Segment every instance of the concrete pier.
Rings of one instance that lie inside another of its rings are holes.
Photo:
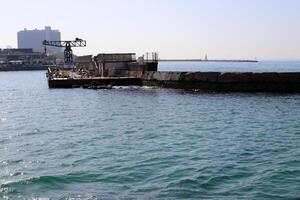
[[[249,72],[245,73],[238,73],[202,72],[170,72],[148,71],[137,71],[113,70],[108,72],[109,77],[101,78],[79,79],[57,79],[49,80],[49,87],[72,87],[85,84],[97,84],[128,85],[151,86],[155,86],[168,88],[187,89],[194,89],[214,91],[235,92],[284,92],[288,93],[295,92],[300,92],[300,73],[253,73]]]
[[[141,79],[137,78],[122,77],[116,78],[118,77],[104,77],[102,78],[86,78],[82,79],[64,78],[56,78],[48,81],[49,88],[69,88],[84,87],[88,88],[90,86],[103,86],[107,85],[116,86],[128,86],[133,85],[142,86],[142,82]]]
[[[98,54],[94,59],[91,55],[79,57],[76,64],[81,70],[73,72],[61,70],[48,70],[49,77],[48,78],[49,87],[53,88],[57,87],[64,88],[76,87],[86,85],[94,86],[109,85],[122,85],[155,86],[168,88],[187,89],[193,89],[214,91],[235,92],[283,92],[287,93],[300,92],[300,72],[290,73],[258,73],[246,72],[242,73],[234,72],[228,72],[224,73],[218,72],[187,72],[157,71],[158,61],[158,53],[151,53],[153,59],[149,59],[149,54],[136,59],[136,55],[132,53],[117,53],[113,54]]]

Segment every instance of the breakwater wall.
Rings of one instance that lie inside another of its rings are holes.
[[[118,85],[126,86],[127,85],[152,86],[181,89],[195,89],[212,91],[233,92],[269,92],[292,93],[300,93],[300,73],[253,73],[249,72],[245,73],[236,73],[230,72],[226,73],[214,72],[171,72],[149,71],[137,71],[115,70],[108,70],[108,76],[104,77],[76,78],[60,78],[48,79],[49,87],[52,88],[68,88],[85,86]]]
[[[101,86],[109,86],[107,85],[116,86],[142,86],[142,82],[141,79],[137,78],[109,78],[101,78],[97,77],[99,78],[86,78],[82,79],[62,78],[48,79],[48,84],[49,88],[76,88],[81,87],[86,88],[90,88],[97,89],[94,87]]]
[[[171,88],[186,89],[194,89],[218,91],[239,92],[300,92],[300,73],[297,72],[293,73],[260,73],[244,72],[246,73],[228,72],[224,73],[218,72],[172,72],[150,71],[116,71],[114,70],[109,72],[109,76],[114,77],[131,77],[140,78],[144,86],[155,86]]]

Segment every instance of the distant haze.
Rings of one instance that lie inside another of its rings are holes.
[[[49,1],[31,0],[12,0],[1,2],[1,8],[0,17],[1,21],[0,42],[0,48],[5,48],[9,45],[17,48],[17,32],[25,28],[30,29],[36,28],[41,29],[47,26],[60,30],[64,40],[69,40],[77,37],[87,40],[88,44],[86,48],[74,49],[74,53],[79,55],[90,54],[96,54],[102,52],[134,52],[141,54],[147,51],[158,51],[161,58],[204,58],[207,53],[209,59],[300,59],[300,0],[146,0],[53,0]]]

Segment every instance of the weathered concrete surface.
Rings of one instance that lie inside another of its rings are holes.
[[[180,80],[180,76],[183,74],[180,72],[168,72],[152,71],[145,71],[141,77],[144,80],[148,80],[165,81],[176,81]]]
[[[158,72],[144,71],[141,78],[144,80],[172,81],[199,81],[203,82],[224,83],[300,83],[300,72],[290,73],[253,73],[249,72],[241,73],[227,72],[229,73],[211,72],[162,72],[156,71]]]
[[[221,73],[218,77],[218,81],[216,82],[225,83],[295,83],[300,82],[300,73]]]
[[[300,92],[300,73],[250,73],[252,72],[244,73],[240,73],[200,72],[170,72],[148,71],[137,71],[115,70],[108,70],[108,78],[114,79],[122,77],[130,79],[124,81],[120,81],[120,84],[154,86],[183,89],[194,89],[218,91],[235,92]],[[80,81],[74,80],[71,85],[81,85]],[[84,84],[87,84],[88,80],[84,80]],[[63,81],[59,84],[63,85]],[[117,86],[119,83],[115,83]]]
[[[75,64],[78,69],[86,69],[94,74],[99,76],[112,77],[116,77],[125,76],[124,74],[129,73],[126,71],[157,71],[158,63],[153,61],[146,61],[140,62],[136,60],[136,55],[133,53],[115,53],[113,54],[99,54],[94,57],[92,55],[80,56],[76,58]]]
[[[219,72],[185,72],[187,73],[182,72],[180,76],[180,80],[185,81],[195,81],[212,82],[217,82],[220,74]]]
[[[66,79],[62,78],[56,78],[58,79],[54,79],[48,80],[48,84],[49,88],[73,88],[85,86],[102,86],[104,85],[121,86],[136,85],[141,86],[142,84],[141,79],[137,78],[100,78],[80,79],[74,79],[70,78]]]
[[[226,73],[214,72],[162,72],[146,71],[144,72],[127,72],[127,75],[133,77],[138,77],[142,79],[144,85],[186,89],[197,89],[219,91],[244,92],[300,92],[300,73],[254,73],[250,72],[242,73],[236,73],[230,72]]]
[[[104,72],[104,76],[119,77],[123,77],[132,72],[137,72],[156,71],[157,69],[157,63],[147,63],[141,64],[134,62],[121,62],[115,63],[117,62],[113,63],[104,63],[103,66]]]
[[[93,60],[93,59],[92,55],[89,55],[85,56],[81,56],[77,57],[76,62],[75,60],[75,65],[79,68],[85,69],[92,70],[96,69],[96,64]]]

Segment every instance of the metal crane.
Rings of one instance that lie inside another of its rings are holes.
[[[64,59],[65,65],[73,65],[73,53],[71,47],[86,47],[86,41],[78,38],[77,38],[73,41],[49,41],[45,40],[43,41],[43,45],[45,45],[45,52],[46,50],[46,46],[63,47],[65,47],[64,54]]]

